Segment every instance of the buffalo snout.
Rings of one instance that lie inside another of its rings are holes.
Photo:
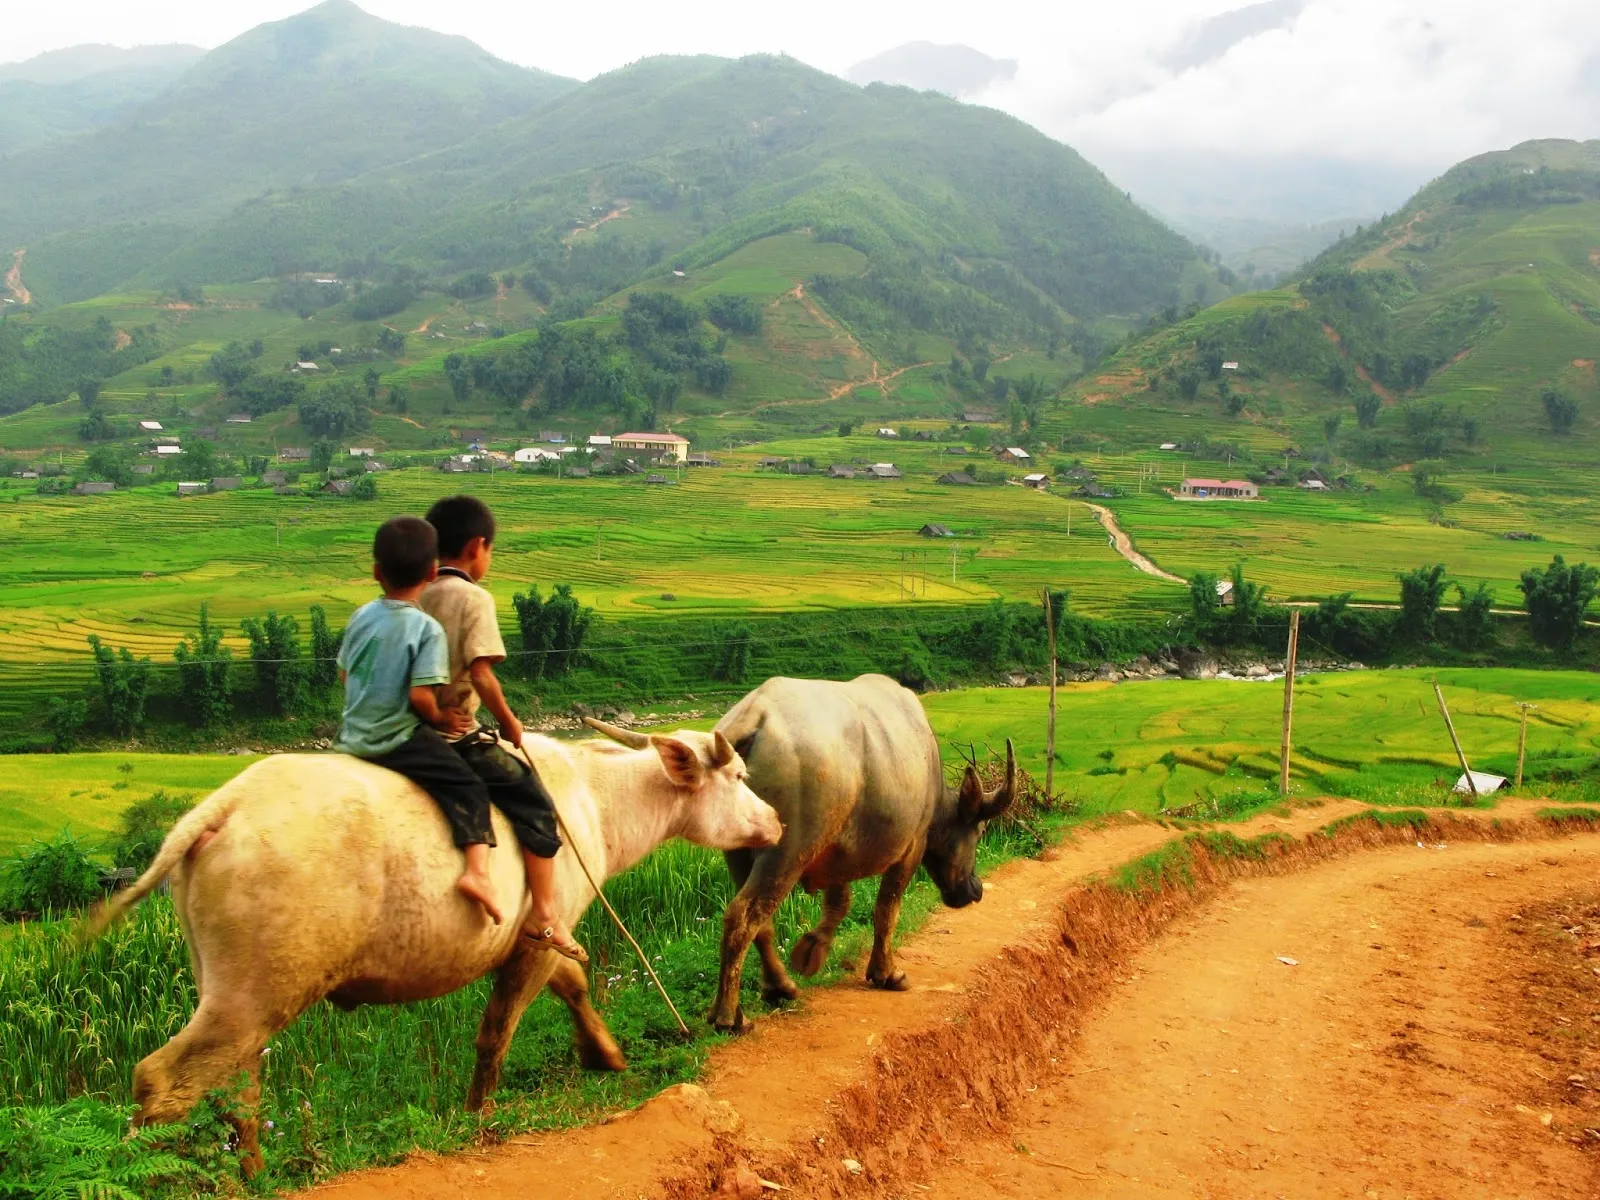
[[[942,899],[946,906],[953,908],[961,908],[981,901],[983,897],[983,884],[975,874],[949,888],[941,890]]]
[[[763,802],[758,802],[758,809],[752,822],[752,834],[745,848],[754,849],[764,849],[777,845],[781,839],[784,831],[782,823],[775,809]]]

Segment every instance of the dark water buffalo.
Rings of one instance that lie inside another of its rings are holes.
[[[889,990],[905,990],[906,974],[895,968],[891,941],[904,891],[919,864],[925,865],[947,905],[959,908],[982,898],[983,888],[975,873],[976,847],[985,823],[1008,809],[1015,792],[1015,754],[1008,739],[1006,783],[990,794],[970,766],[958,789],[945,786],[936,739],[916,695],[885,676],[867,674],[847,683],[773,678],[741,700],[716,726],[746,760],[749,787],[778,812],[785,831],[775,848],[731,851],[726,856],[738,890],[725,915],[719,988],[711,1023],[723,1030],[743,1027],[738,990],[745,956],[753,939],[762,960],[765,997],[773,1003],[799,994],[774,948],[773,912],[797,884],[824,894],[821,923],[796,943],[788,965],[800,975],[811,976],[824,966],[837,926],[849,912],[851,882],[881,875],[874,916],[875,939],[866,977],[872,985]]]

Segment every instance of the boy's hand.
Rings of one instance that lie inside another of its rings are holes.
[[[522,746],[524,734],[524,728],[521,722],[515,716],[511,716],[509,721],[501,723],[500,734],[503,739],[511,743],[520,749]]]
[[[448,736],[457,736],[466,734],[474,728],[476,723],[474,719],[462,710],[453,708],[440,709],[439,718],[434,724],[437,729]]]

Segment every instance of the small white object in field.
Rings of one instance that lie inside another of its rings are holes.
[[[1299,965],[1298,960],[1288,956],[1279,955],[1276,960],[1288,966],[1295,966]]]
[[[847,1171],[854,1175],[858,1175],[862,1173],[864,1169],[859,1161],[849,1158],[844,1158],[842,1162]]]

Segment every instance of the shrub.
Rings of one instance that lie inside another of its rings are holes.
[[[186,795],[175,795],[159,790],[148,797],[136,802],[122,813],[120,831],[108,847],[114,866],[132,868],[141,873],[148,869],[167,834],[178,820],[193,807],[193,799]]]
[[[1470,592],[1461,583],[1456,585],[1459,603],[1451,628],[1451,640],[1460,649],[1471,652],[1489,649],[1496,641],[1492,609],[1495,595],[1487,584],[1480,582],[1476,589]]]
[[[150,683],[150,661],[148,657],[136,660],[126,646],[115,651],[103,643],[97,635],[89,635],[87,640],[93,651],[103,710],[107,726],[115,736],[130,736],[143,724]]]
[[[733,683],[743,683],[748,673],[750,644],[752,632],[748,624],[741,623],[721,631],[713,674],[714,678]]]
[[[758,305],[747,296],[729,295],[714,295],[705,302],[706,317],[717,327],[726,331],[746,335],[754,335],[760,332],[762,325],[762,314]]]
[[[394,283],[371,289],[358,296],[350,303],[349,314],[353,319],[361,321],[374,320],[395,314],[407,307],[416,298],[416,290],[408,283]]]
[[[574,596],[570,584],[557,584],[548,600],[542,598],[536,586],[527,594],[514,594],[513,601],[522,641],[524,675],[536,681],[547,675],[562,675],[574,666],[594,617],[593,610],[581,605]]]
[[[91,858],[85,845],[67,829],[51,840],[35,842],[5,862],[0,869],[0,907],[13,914],[56,912],[84,906],[100,896],[100,868]]]
[[[324,692],[333,688],[338,682],[337,656],[342,643],[343,631],[333,632],[329,626],[325,611],[321,605],[313,605],[310,609],[310,661],[308,665],[308,678],[313,689]]]
[[[1416,644],[1431,643],[1435,638],[1438,612],[1446,590],[1445,568],[1441,563],[1430,567],[1422,567],[1400,575],[1400,613],[1396,633],[1402,640]]]
[[[1600,585],[1600,570],[1581,563],[1569,568],[1561,555],[1556,555],[1548,568],[1533,568],[1522,572],[1520,587],[1529,617],[1530,632],[1536,642],[1555,650],[1571,650],[1582,628],[1584,616]]]
[[[47,725],[51,733],[52,749],[58,753],[70,752],[76,745],[83,726],[87,721],[88,706],[85,700],[51,697],[47,708]]]

